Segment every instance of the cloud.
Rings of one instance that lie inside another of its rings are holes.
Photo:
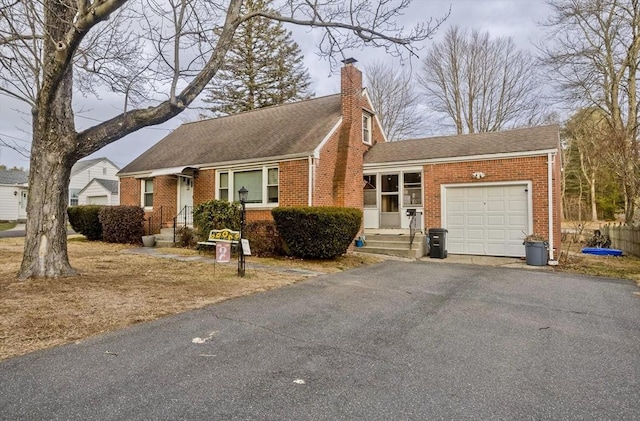
[[[401,23],[408,28],[421,21],[444,16],[451,6],[451,15],[433,39],[438,40],[450,25],[457,25],[463,28],[474,28],[487,31],[493,36],[511,36],[520,48],[532,48],[532,42],[540,41],[543,31],[535,24],[543,20],[549,11],[543,0],[450,0],[414,0],[409,10],[401,19]],[[105,156],[121,167],[130,162],[185,121],[195,121],[198,117],[197,111],[190,110],[162,125],[143,129],[112,144],[95,153],[90,157]],[[331,72],[328,61],[317,56],[316,47],[322,35],[319,31],[300,27],[289,27],[305,56],[305,63],[312,79],[312,89],[318,97],[339,92],[340,78]],[[3,96],[0,105],[0,136],[4,140],[11,140],[28,147],[31,133],[29,109],[20,103]],[[118,113],[122,108],[122,98],[115,93],[102,92],[99,99],[77,96],[75,100],[76,121],[79,130]],[[360,51],[345,51],[346,56],[357,58],[360,69],[377,60],[397,60],[380,50],[368,49]],[[0,163],[10,166],[28,167],[28,160],[6,147],[0,147]],[[419,66],[419,60],[414,59],[409,63],[415,71]],[[427,47],[432,41],[427,41],[422,47]]]

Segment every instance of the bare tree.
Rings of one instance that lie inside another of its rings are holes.
[[[517,49],[511,38],[491,38],[488,32],[482,33],[476,30],[469,32],[453,26],[447,31],[443,40],[430,48],[423,61],[423,68],[419,78],[420,83],[424,89],[427,104],[444,125],[449,127],[453,126],[458,134],[497,131],[502,129],[535,124],[541,117],[542,107],[533,56],[522,50]]]
[[[384,48],[391,54],[411,53],[414,44],[430,37],[435,29],[428,22],[407,30],[397,25],[396,18],[409,6],[410,0],[353,1],[346,4],[340,0],[309,1],[303,0],[287,0],[279,11],[241,12],[242,0],[170,0],[166,2],[113,0],[0,0],[0,92],[30,104],[33,116],[30,164],[27,234],[19,278],[71,276],[77,273],[68,262],[65,217],[71,167],[76,161],[141,128],[165,122],[185,110],[203,90],[222,65],[239,24],[259,16],[278,21],[324,29],[326,34],[320,41],[319,50],[335,64],[341,49],[365,44]],[[98,93],[102,88],[123,94],[123,113],[80,131],[75,128],[73,100],[76,93]]]
[[[591,207],[591,221],[598,221],[597,204],[596,185],[600,180],[601,172],[605,164],[602,156],[605,151],[608,132],[606,125],[606,120],[601,111],[597,109],[592,108],[579,110],[567,123],[564,132],[565,136],[570,148],[574,148],[577,152],[578,164],[582,177],[586,182],[589,188],[589,195]]]
[[[420,104],[420,98],[419,93],[411,83],[411,75],[405,68],[397,69],[391,64],[386,64],[379,61],[365,67],[366,81],[366,88],[387,138],[392,141],[405,139],[418,135],[422,131],[424,118],[419,108]]]
[[[640,62],[640,2],[636,0],[563,0],[548,2],[553,14],[544,24],[547,29],[548,37],[541,48],[543,62],[550,70],[551,79],[562,99],[572,106],[594,107],[600,109],[605,117],[608,128],[607,141],[602,157],[618,176],[625,195],[625,217],[627,222],[632,222],[640,196],[640,166],[638,90],[637,84]]]

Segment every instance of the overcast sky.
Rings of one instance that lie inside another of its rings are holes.
[[[510,36],[521,49],[532,49],[535,42],[539,41],[544,32],[537,24],[548,16],[549,8],[542,0],[413,0],[410,11],[402,18],[407,25],[433,17],[443,17],[451,6],[451,15],[434,38],[437,41],[450,25],[457,25],[463,28],[472,28],[487,31],[493,36]],[[124,166],[185,121],[197,120],[197,112],[186,112],[160,126],[149,127],[132,134],[106,147],[89,157],[93,158],[105,156],[120,167]],[[315,53],[315,42],[319,32],[310,32],[308,28],[294,29],[294,36],[305,55],[305,61],[312,79],[312,89],[318,97],[339,92],[340,77],[331,73],[329,63],[324,59],[319,59]],[[0,131],[3,139],[28,148],[31,134],[29,110],[9,100],[4,96],[0,96]],[[96,124],[98,120],[93,120],[105,115],[115,115],[122,100],[112,93],[103,93],[99,101],[86,99],[76,96],[75,103],[81,104],[86,113],[77,116],[78,129]],[[371,48],[360,51],[351,51],[347,53],[358,60],[357,66],[362,69],[369,63],[378,60],[394,61],[394,58],[386,56],[383,51]],[[0,163],[9,166],[28,167],[29,160],[9,148],[0,145]],[[414,70],[419,64],[416,59],[412,63]]]

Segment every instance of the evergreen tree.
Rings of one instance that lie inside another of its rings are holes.
[[[234,45],[229,50],[224,64],[210,84],[204,102],[212,105],[208,109],[215,115],[232,114],[309,98],[310,77],[303,63],[303,56],[298,45],[292,38],[291,32],[285,30],[282,23],[260,17],[249,20],[242,24],[236,33]],[[268,9],[271,0],[248,0],[243,3],[243,13]]]

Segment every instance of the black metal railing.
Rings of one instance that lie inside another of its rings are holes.
[[[148,235],[153,235],[159,233],[162,227],[163,219],[163,207],[162,206],[154,208],[151,214],[146,218],[145,223]]]
[[[180,211],[173,219],[173,241],[176,242],[176,232],[179,225],[184,227],[193,226],[193,206],[184,206]]]
[[[409,224],[410,232],[410,246],[409,248],[411,251],[417,230],[417,213],[414,213],[411,217]]]

